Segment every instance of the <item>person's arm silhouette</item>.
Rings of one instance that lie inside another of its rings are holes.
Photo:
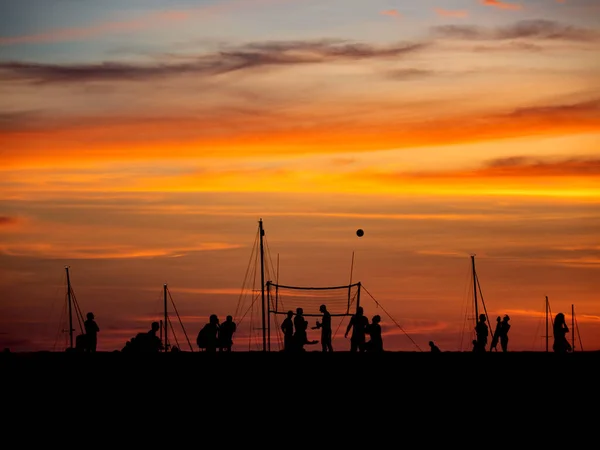
[[[354,316],[352,316],[349,322],[345,332],[344,337],[347,338],[349,333],[353,326],[354,320]]]

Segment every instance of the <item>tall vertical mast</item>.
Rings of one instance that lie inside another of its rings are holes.
[[[473,289],[474,297],[475,319],[475,323],[477,326],[477,322],[479,318],[478,310],[477,289],[477,277],[475,267],[475,255],[471,255],[472,267]]]
[[[263,351],[267,352],[266,351],[266,329],[265,306],[265,293],[264,270],[264,253],[263,240],[264,232],[263,228],[262,217],[259,221],[260,252],[261,270],[261,289],[262,311],[262,319],[263,341]]]
[[[571,309],[572,325],[571,329],[572,347],[572,351],[575,351],[575,316],[574,305],[573,303]]]
[[[166,352],[168,348],[168,321],[167,300],[167,284],[165,283],[163,287],[164,307],[164,351]]]
[[[70,348],[73,349],[73,335],[72,312],[72,296],[69,271],[69,266],[65,266],[67,281],[67,288],[68,304],[69,326],[69,332]]]
[[[549,316],[548,318],[549,312],[549,305],[548,296],[546,296],[545,299],[545,305],[546,325],[545,342],[546,352],[548,352],[549,328],[548,330]]]

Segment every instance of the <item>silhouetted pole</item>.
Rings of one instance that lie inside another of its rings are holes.
[[[572,339],[572,350],[574,353],[575,349],[575,316],[574,305],[573,303],[571,308],[572,314],[571,312],[572,320],[571,335]]]
[[[262,319],[263,341],[263,351],[267,352],[266,351],[266,330],[265,307],[265,302],[264,265],[264,253],[263,240],[264,232],[263,228],[262,217],[259,221],[260,250],[261,270],[261,289],[262,311]]]
[[[354,259],[355,254],[353,250],[352,255],[350,271],[350,276],[348,292],[348,310],[350,305],[351,299],[351,291],[353,275]],[[358,301],[357,303],[357,311],[359,306]]]
[[[267,316],[268,320],[267,324],[268,328],[267,337],[268,335],[268,350],[270,353],[271,349],[271,340],[270,317],[270,311],[271,303],[270,305],[271,297],[271,293],[267,298],[268,315]],[[280,268],[279,261],[280,261],[279,254],[277,254],[277,258],[276,279],[276,283],[280,282],[279,281],[279,266]],[[275,302],[277,302],[277,292],[278,286],[276,289],[275,298]],[[271,292],[270,289],[269,292]],[[277,309],[276,307],[275,310]]]
[[[168,340],[168,321],[167,300],[167,284],[165,283],[163,287],[164,305],[164,351],[167,352]]]
[[[545,299],[545,305],[546,325],[546,331],[545,335],[546,345],[546,352],[548,352],[549,329],[548,326],[549,319],[548,314],[549,316],[549,305],[548,296],[546,296]]]
[[[69,325],[69,330],[70,348],[73,349],[73,336],[72,313],[72,305],[71,288],[69,270],[69,266],[65,266],[67,281],[67,289],[68,303]]]
[[[477,327],[477,322],[479,317],[478,310],[477,289],[477,277],[475,267],[475,255],[471,255],[472,267],[473,287],[474,297],[475,319],[475,324]]]

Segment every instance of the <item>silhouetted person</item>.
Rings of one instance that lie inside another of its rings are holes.
[[[157,333],[160,328],[160,324],[157,322],[152,322],[151,329],[147,332],[138,333],[135,337],[128,341],[122,351],[127,352],[158,352],[163,349],[163,345],[160,339],[157,335]]]
[[[433,341],[429,341],[430,351],[433,353],[439,353],[441,352],[440,348],[436,345],[435,344]]]
[[[320,305],[319,311],[323,314],[321,322],[317,321],[316,326],[312,329],[321,329],[321,343],[323,352],[333,352],[332,341],[331,315],[327,309],[325,305]]]
[[[358,306],[355,315],[352,315],[344,335],[346,338],[352,329],[352,334],[350,340],[350,351],[354,352],[358,351],[362,352],[365,350],[366,332],[366,328],[368,325],[368,319],[364,315],[363,308]]]
[[[380,323],[381,319],[379,315],[374,315],[370,324],[366,326],[366,332],[370,337],[369,341],[365,342],[365,350],[369,352],[383,352],[383,347],[382,332]]]
[[[477,351],[482,352],[486,352],[486,348],[488,339],[489,332],[488,327],[486,323],[486,318],[485,314],[480,314],[479,319],[475,327],[477,347]]]
[[[158,352],[163,349],[163,345],[157,333],[160,329],[160,325],[157,321],[151,323],[151,329],[146,333],[147,339],[145,343],[146,347],[145,350],[152,352]]]
[[[94,314],[91,311],[86,314],[87,319],[84,323],[85,335],[85,352],[96,352],[97,344],[97,334],[100,330],[95,320]]]
[[[287,312],[287,317],[283,320],[281,325],[281,329],[283,333],[284,347],[284,351],[293,351],[294,340],[293,339],[294,329],[293,318],[294,314],[291,310]]]
[[[219,320],[217,314],[212,314],[209,318],[209,322],[205,324],[203,328],[200,331],[197,337],[197,344],[199,348],[204,349],[208,352],[216,352],[219,344]]]
[[[501,318],[499,315],[496,320],[496,324],[490,347],[490,351],[496,350],[497,352],[497,345],[499,340],[501,329],[500,331],[501,325]]]
[[[232,347],[233,341],[233,335],[237,328],[237,326],[233,319],[231,315],[227,315],[225,322],[220,325],[219,332],[219,351],[226,351],[230,352]]]
[[[296,314],[293,320],[294,328],[293,342],[293,346],[294,350],[299,351],[304,351],[304,345],[309,344],[315,344],[319,341],[313,340],[309,342],[307,332],[308,327],[308,323],[305,319],[303,313],[303,308],[296,308]]]
[[[557,313],[553,325],[553,334],[554,336],[553,351],[557,353],[565,353],[571,351],[571,346],[566,337],[566,334],[570,331],[566,324],[565,317],[563,313]]]
[[[501,347],[503,352],[507,352],[508,346],[508,340],[509,342],[508,333],[511,326],[509,323],[510,317],[507,315],[505,315],[502,320],[500,327],[499,338]]]

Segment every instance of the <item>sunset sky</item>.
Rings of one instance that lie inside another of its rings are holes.
[[[192,343],[211,313],[240,323],[233,350],[260,350],[260,277],[256,278],[254,254],[259,220],[263,219],[269,278],[284,285],[324,287],[362,282],[361,303],[367,316],[381,315],[385,350],[427,351],[431,339],[443,350],[470,350],[474,321],[470,255],[474,255],[485,308],[493,328],[496,316],[510,315],[509,350],[545,350],[545,296],[553,315],[563,311],[571,328],[574,307],[576,350],[600,350],[600,2],[594,0],[142,0],[3,0],[0,4],[0,345],[13,351],[65,350],[66,265],[82,314],[93,311],[99,324],[98,350],[120,350],[127,340],[162,318],[164,283]],[[347,350],[346,317],[334,327],[334,350]],[[170,314],[181,349],[189,350],[170,300]],[[272,349],[280,349],[276,328],[284,316],[272,316]],[[318,305],[306,299],[305,312],[318,314]],[[319,339],[319,331],[309,330],[310,339]]]

